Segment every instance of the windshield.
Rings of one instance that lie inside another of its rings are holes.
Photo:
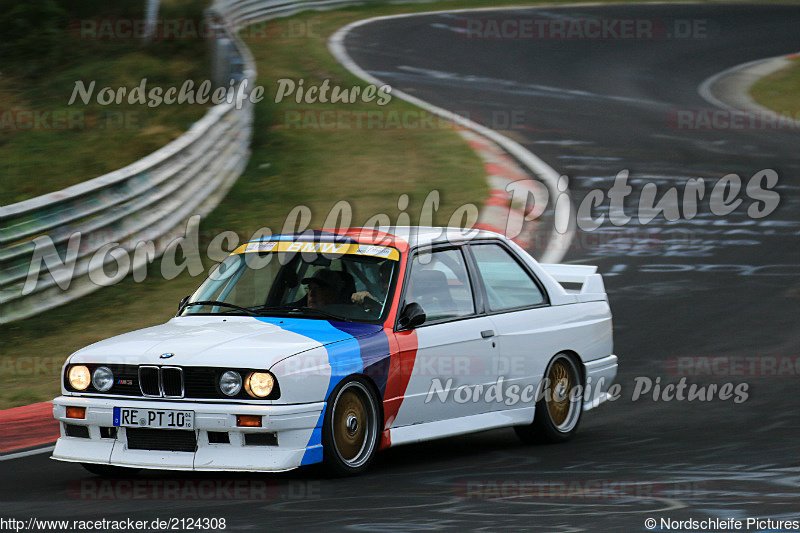
[[[277,250],[298,249],[291,243],[277,243],[272,242],[245,245],[220,263],[187,302],[179,316],[217,314],[266,316],[289,316],[320,319],[367,322],[380,320],[390,305],[389,298],[396,276],[399,254],[396,249],[378,246],[345,245],[349,252],[335,254],[319,252]]]

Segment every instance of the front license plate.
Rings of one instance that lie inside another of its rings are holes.
[[[161,409],[124,408],[115,407],[113,411],[113,425],[116,427],[142,427],[160,429],[180,429],[189,430],[194,428],[194,411],[159,410]]]

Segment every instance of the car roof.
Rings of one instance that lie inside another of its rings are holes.
[[[384,231],[373,228],[350,228],[346,230],[314,230],[276,235],[254,239],[247,242],[286,241],[343,242],[394,246],[402,251],[421,244],[425,245],[441,243],[459,243],[477,239],[505,239],[504,235],[484,229],[473,229],[465,230],[461,228],[424,226],[395,226]]]

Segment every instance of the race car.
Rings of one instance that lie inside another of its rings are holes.
[[[511,240],[491,231],[407,226],[388,233],[366,228],[278,235],[246,242],[215,267],[197,290],[181,301],[177,315],[165,323],[103,340],[73,353],[63,366],[62,395],[52,402],[61,430],[52,458],[81,464],[97,475],[115,475],[135,469],[214,471],[282,471],[321,462],[337,475],[357,474],[366,469],[378,451],[387,447],[511,426],[523,441],[566,441],[576,433],[582,414],[606,401],[618,366],[612,343],[612,317],[601,275],[591,266],[540,264]]]

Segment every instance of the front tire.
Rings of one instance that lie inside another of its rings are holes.
[[[344,380],[330,395],[326,409],[323,427],[323,463],[333,474],[341,476],[358,474],[366,470],[378,449],[380,416],[377,401],[370,385],[364,378],[355,377]]]
[[[556,355],[549,363],[545,371],[541,398],[536,403],[534,420],[532,424],[525,426],[515,426],[515,432],[522,441],[528,443],[557,443],[567,441],[573,437],[577,430],[583,409],[583,399],[576,387],[582,387],[582,375],[575,360],[572,356],[562,353]]]

